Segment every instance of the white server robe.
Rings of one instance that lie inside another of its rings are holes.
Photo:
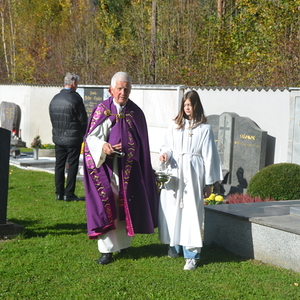
[[[189,251],[200,252],[202,245],[202,241],[201,232],[204,214],[203,194],[203,190],[206,184],[211,184],[223,179],[222,170],[212,129],[209,124],[201,124],[191,130],[189,122],[186,119],[183,129],[178,130],[177,125],[173,122],[167,131],[163,145],[160,150],[160,154],[167,153],[168,157],[167,166],[172,175],[171,179],[166,185],[166,189],[162,189],[161,193],[159,209],[159,238],[161,242],[171,246],[180,245],[185,246]]]

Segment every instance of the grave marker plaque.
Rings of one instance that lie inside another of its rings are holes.
[[[94,107],[102,101],[103,101],[104,91],[104,89],[102,88],[84,88],[84,103],[87,113],[88,116],[90,116],[92,111]]]

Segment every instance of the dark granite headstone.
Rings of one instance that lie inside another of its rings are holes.
[[[233,171],[231,183],[232,184],[246,189],[250,179],[260,170],[265,167],[266,158],[267,136],[267,132],[260,129],[251,119],[243,117],[235,117],[234,144],[232,156],[233,157],[232,164],[232,171]]]
[[[231,190],[237,192],[242,193],[244,189],[246,189],[251,178],[260,170],[265,167],[266,163],[267,132],[262,130],[249,118],[239,116],[235,113],[230,113],[226,112],[218,116],[216,115],[208,116],[208,121],[212,126],[214,133],[214,135],[218,137],[217,142],[217,146],[223,171],[229,171],[228,175],[226,178],[226,183],[230,185]]]
[[[8,189],[9,169],[10,149],[11,135],[11,131],[7,129],[0,127],[0,239],[4,239],[11,238],[23,232],[24,227],[15,223],[10,222],[7,218],[7,209]]]
[[[104,89],[102,88],[84,88],[84,103],[87,113],[88,116],[90,116],[92,111],[94,107],[102,101],[103,101]]]
[[[10,147],[10,141],[11,133],[8,129],[0,128],[0,183],[0,224],[6,224],[7,207],[8,185],[9,169]]]

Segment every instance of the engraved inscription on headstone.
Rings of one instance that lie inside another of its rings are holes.
[[[103,88],[84,88],[84,102],[88,117],[89,116],[90,116],[92,111],[94,107],[102,101],[103,101],[103,94],[104,96]]]

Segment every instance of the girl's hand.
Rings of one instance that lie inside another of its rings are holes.
[[[168,157],[166,153],[162,154],[159,158],[160,161],[162,162],[166,162]]]

